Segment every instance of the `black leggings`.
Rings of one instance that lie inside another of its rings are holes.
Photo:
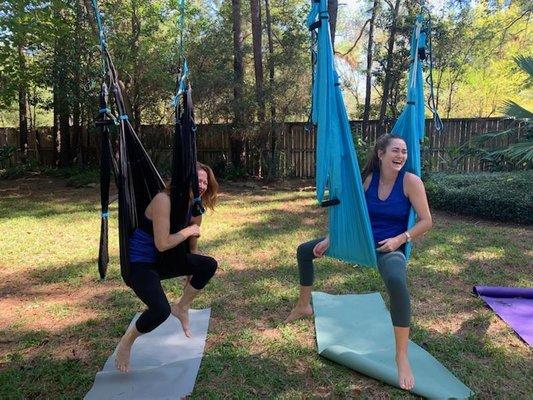
[[[397,327],[409,327],[411,316],[410,298],[408,293],[406,259],[403,253],[399,251],[385,253],[376,252],[377,258],[378,270],[387,288],[390,298],[392,324]],[[299,245],[297,252],[297,256],[300,280],[300,285],[305,286],[312,286],[314,281],[314,269],[313,260],[316,258],[313,253],[314,247],[324,238],[319,238]]]
[[[217,261],[211,257],[195,254],[187,254],[185,264],[173,268],[174,272],[171,274],[166,273],[162,274],[160,265],[153,263],[149,263],[135,262],[131,263],[131,287],[139,298],[147,305],[148,309],[143,312],[136,322],[136,328],[141,333],[145,333],[150,332],[166,320],[171,312],[170,305],[161,285],[161,280],[181,276],[192,275],[190,285],[195,289],[199,290],[204,288],[207,283],[215,273],[217,266]]]

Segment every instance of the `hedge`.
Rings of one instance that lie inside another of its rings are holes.
[[[428,176],[425,183],[429,201],[431,208],[506,222],[515,222],[523,224],[533,224],[533,170],[526,171],[458,174],[435,173]]]

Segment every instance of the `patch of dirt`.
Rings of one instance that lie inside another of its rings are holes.
[[[515,223],[510,223],[499,221],[494,221],[485,219],[481,219],[478,217],[454,213],[438,210],[431,210],[434,222],[438,220],[438,224],[446,227],[458,222],[470,224],[474,226],[485,227],[489,227],[493,228],[496,227],[519,228],[524,229],[528,236],[533,237],[533,228],[529,225],[519,225]]]
[[[28,289],[4,293],[0,301],[0,307],[3,311],[0,315],[0,330],[6,329],[13,324],[17,325],[17,321],[24,321],[25,329],[38,330],[45,330],[51,333],[60,332],[71,326],[93,319],[97,318],[98,313],[87,305],[94,303],[96,296],[105,296],[113,290],[116,290],[120,286],[108,283],[101,285],[88,284],[75,287],[69,287],[63,284],[36,285],[31,282],[26,281],[18,287]]]
[[[19,334],[44,331],[44,336],[22,352],[23,357],[29,359],[45,352],[53,353],[55,357],[87,360],[91,353],[89,342],[82,334],[67,334],[71,327],[93,319],[99,327],[98,310],[90,305],[105,302],[113,291],[124,289],[122,282],[108,282],[101,284],[87,278],[74,287],[64,283],[42,284],[28,274],[29,266],[26,270],[8,271],[0,269],[0,359],[20,346],[3,332]],[[432,283],[422,276],[412,280],[414,320],[430,335],[438,336],[445,334],[486,336],[507,351],[515,351],[526,356],[527,348],[509,329],[503,321],[493,315],[490,319],[477,318],[476,311],[480,309],[479,302],[468,294],[472,288],[455,272],[445,276],[446,282]],[[250,263],[240,254],[217,254],[220,263],[232,266],[216,273],[226,284],[216,300],[221,312],[217,315],[212,315],[206,349],[206,355],[213,348],[227,342],[236,330],[249,329],[257,340],[236,343],[255,356],[275,359],[278,354],[271,355],[268,345],[283,339],[283,319],[288,315],[295,299],[283,303],[274,310],[270,309],[254,319],[247,307],[249,303],[242,295],[242,281],[236,275],[245,271],[250,283],[265,272],[250,268]],[[300,180],[276,184],[247,186],[223,182],[220,202],[230,202],[239,208],[239,202],[271,202],[268,212],[272,211],[275,216],[272,220],[276,226],[283,224],[283,212],[298,213],[299,223],[304,226],[316,226],[323,210],[313,206],[302,206],[301,194],[288,193],[283,199],[269,197],[274,191],[285,190],[313,191],[312,183]],[[41,201],[52,198],[67,201],[98,201],[98,190],[89,188],[77,189],[66,187],[64,182],[58,179],[45,177],[31,177],[13,181],[0,181],[0,196],[28,197]],[[384,399],[392,397],[382,384],[367,379],[353,372],[350,376],[350,394],[346,394],[347,398],[359,398]],[[332,385],[315,381],[307,356],[296,360],[289,366],[299,375],[303,376],[317,398],[336,398]],[[507,226],[515,228],[520,241],[529,242],[533,236],[531,228],[477,220],[435,211],[434,216],[440,227],[450,227],[453,223],[466,221],[482,226]],[[308,320],[300,325],[293,325],[294,334],[302,348],[311,349],[315,347],[313,321]],[[271,250],[259,250],[253,257],[267,264],[276,247]],[[224,388],[224,372],[219,376],[209,377],[210,383]],[[229,329],[223,310],[234,314]],[[299,201],[290,201],[299,196]],[[294,265],[294,254],[290,262]],[[110,337],[111,343],[117,339]]]

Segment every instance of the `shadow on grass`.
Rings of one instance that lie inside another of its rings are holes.
[[[82,308],[94,309],[98,311],[98,319],[92,319],[54,331],[40,330],[28,330],[16,328],[9,328],[0,332],[0,343],[8,343],[8,353],[3,349],[3,362],[0,368],[0,399],[27,399],[31,398],[62,399],[81,399],[91,386],[95,375],[116,345],[120,336],[134,314],[134,310],[139,308],[138,300],[125,291],[116,290],[107,295],[95,295],[82,304]]]
[[[108,281],[112,281],[121,280],[119,268],[119,256],[111,256],[108,268],[107,278],[104,280],[100,280],[98,271],[97,256],[93,259],[85,261],[60,265],[54,264],[31,270],[27,274],[29,279],[3,282],[0,282],[0,295],[8,294],[13,297],[25,297],[33,295],[45,296],[47,292],[46,285],[63,284],[69,284],[64,288],[67,290],[73,287],[87,284],[87,278],[90,278],[92,282],[105,284]],[[51,294],[58,294],[58,289],[53,286]],[[37,285],[45,285],[43,288]]]
[[[281,322],[292,305],[296,294],[296,268],[292,266],[279,266],[274,269],[251,269],[239,271],[239,275],[226,274],[220,277],[215,292],[212,284],[208,285],[205,295],[212,305],[217,324],[210,329],[208,341],[215,339],[215,343],[208,349],[202,363],[196,389],[191,398],[272,398],[290,393],[313,393],[309,386],[309,379],[319,381],[333,392],[338,391],[339,398],[347,398],[351,380],[367,380],[356,373],[343,373],[343,379],[339,378],[339,372],[345,368],[319,358],[322,367],[314,374],[326,374],[325,382],[308,376],[317,357],[314,349],[299,343],[297,336],[290,340],[281,338],[277,349],[258,352],[253,349],[256,335],[262,335],[253,329],[259,321],[274,329],[286,329]],[[130,290],[114,290],[107,294],[89,297],[83,306],[97,311],[99,317],[54,333],[13,329],[2,334],[20,344],[13,348],[0,372],[0,398],[14,399],[31,398],[81,398],[89,389],[97,371],[114,348],[120,336],[136,311],[143,307]],[[464,322],[460,330],[453,334],[445,334],[423,328],[415,323],[413,327],[413,340],[429,351],[482,398],[497,398],[505,393],[528,396],[528,357],[524,354],[512,354],[492,344],[487,332],[488,322],[487,317],[477,315]],[[342,264],[325,260],[317,268],[317,289],[335,293],[384,291],[376,270],[349,270]],[[406,396],[403,392],[381,385],[376,394],[386,392],[393,396]],[[23,355],[29,349],[38,353],[28,361],[23,361]],[[229,310],[236,314],[235,318],[225,318]],[[69,354],[66,358],[57,358],[56,352]],[[82,356],[71,353],[80,346]]]
[[[321,234],[317,221],[326,217],[317,208],[303,207],[299,210],[272,209],[261,212],[261,221],[246,221],[220,238],[202,238],[202,248],[215,255],[228,251],[227,244],[236,241],[241,247],[224,259],[227,268],[218,274],[195,303],[195,307],[212,306],[213,321],[208,338],[208,345],[193,398],[237,398],[312,397],[319,393],[319,384],[338,398],[356,398],[348,389],[354,380],[370,381],[330,362],[317,358],[313,345],[297,344],[303,334],[312,335],[312,325],[285,325],[281,323],[295,302],[298,291],[298,275],[295,258],[296,240],[292,254],[288,255],[287,237],[304,237],[307,241]],[[484,234],[476,228],[454,221],[450,226],[436,228],[415,251],[409,273],[413,301],[419,305],[413,327],[413,340],[430,352],[477,393],[479,398],[527,398],[532,374],[526,349],[500,345],[488,329],[493,314],[484,311],[482,303],[468,294],[473,283],[488,283],[511,286],[528,278],[527,257],[518,253],[518,247],[512,245],[512,228],[508,228],[502,239],[494,238],[497,230],[488,228]],[[142,304],[126,286],[101,294],[90,294],[79,307],[97,312],[97,318],[54,332],[13,327],[0,334],[0,348],[7,348],[9,352],[0,370],[0,398],[81,398],[89,389],[95,374],[112,351],[135,312],[144,309]],[[352,266],[325,258],[316,264],[316,289],[334,294],[380,291],[386,299],[385,289],[377,271]],[[30,272],[31,282],[13,286],[0,286],[0,293],[9,292],[13,295],[45,295],[58,287],[36,292],[32,285],[87,283],[86,276],[95,276],[90,285],[97,285],[96,248],[94,260],[62,265],[53,265]],[[417,321],[430,317],[452,320],[460,311],[469,315],[452,334],[417,325]],[[268,199],[278,191],[260,191],[249,191],[250,203],[276,207],[279,202],[299,201],[307,197],[296,194]],[[406,393],[378,384],[372,384],[368,398],[405,397]],[[181,293],[181,285],[174,280],[164,284],[172,301]],[[476,252],[491,252],[496,254],[488,264],[469,257]],[[277,348],[258,351],[256,343],[261,340],[281,341]],[[258,328],[258,324],[270,331],[285,331],[289,338],[270,338]],[[238,206],[248,202],[244,199],[228,200],[238,219],[244,212]],[[111,262],[111,280],[119,280],[118,260],[116,255]],[[272,256],[261,258],[255,254],[270,244]],[[13,199],[15,214],[31,207],[28,202],[17,206]],[[72,198],[81,208],[88,207],[89,201]],[[49,213],[43,200],[36,208]],[[242,261],[239,269],[234,269],[230,263]],[[440,268],[439,260],[454,263]],[[72,349],[81,349],[75,355]]]
[[[285,194],[286,192],[275,189],[268,189],[264,190],[248,190],[240,191],[234,190],[230,192],[225,191],[221,196],[223,199],[223,204],[232,206],[235,205],[258,204],[270,205],[280,203],[288,203],[304,201],[311,201],[316,202],[316,201],[312,193],[306,192],[302,192],[296,191],[292,194]],[[240,196],[240,198],[235,198],[235,196]]]
[[[206,237],[202,239],[202,248],[214,253],[220,248],[232,242],[242,242],[244,238],[251,239],[252,246],[248,249],[259,248],[265,244],[274,244],[282,237],[290,235],[300,231],[309,232],[309,240],[324,234],[319,225],[311,221],[303,221],[316,216],[321,210],[304,210],[300,211],[284,210],[269,210],[261,213],[261,220],[252,222],[243,222],[239,228],[235,229],[221,237],[214,239]]]
[[[67,214],[82,212],[97,212],[99,207],[96,206],[98,199],[98,191],[90,192],[86,190],[71,189],[67,191],[63,189],[60,196],[54,192],[52,187],[50,192],[31,193],[24,195],[0,198],[0,208],[5,211],[0,214],[0,220],[8,220],[21,217],[27,217],[41,219]]]

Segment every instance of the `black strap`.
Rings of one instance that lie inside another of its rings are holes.
[[[315,30],[320,27],[321,27],[321,20],[317,20],[319,21],[316,21],[309,26],[309,30],[311,31]]]
[[[313,31],[322,26],[322,20],[329,20],[329,14],[327,13],[321,13],[320,17],[319,15],[319,20],[318,20],[314,22],[309,26],[309,30],[312,31]]]

